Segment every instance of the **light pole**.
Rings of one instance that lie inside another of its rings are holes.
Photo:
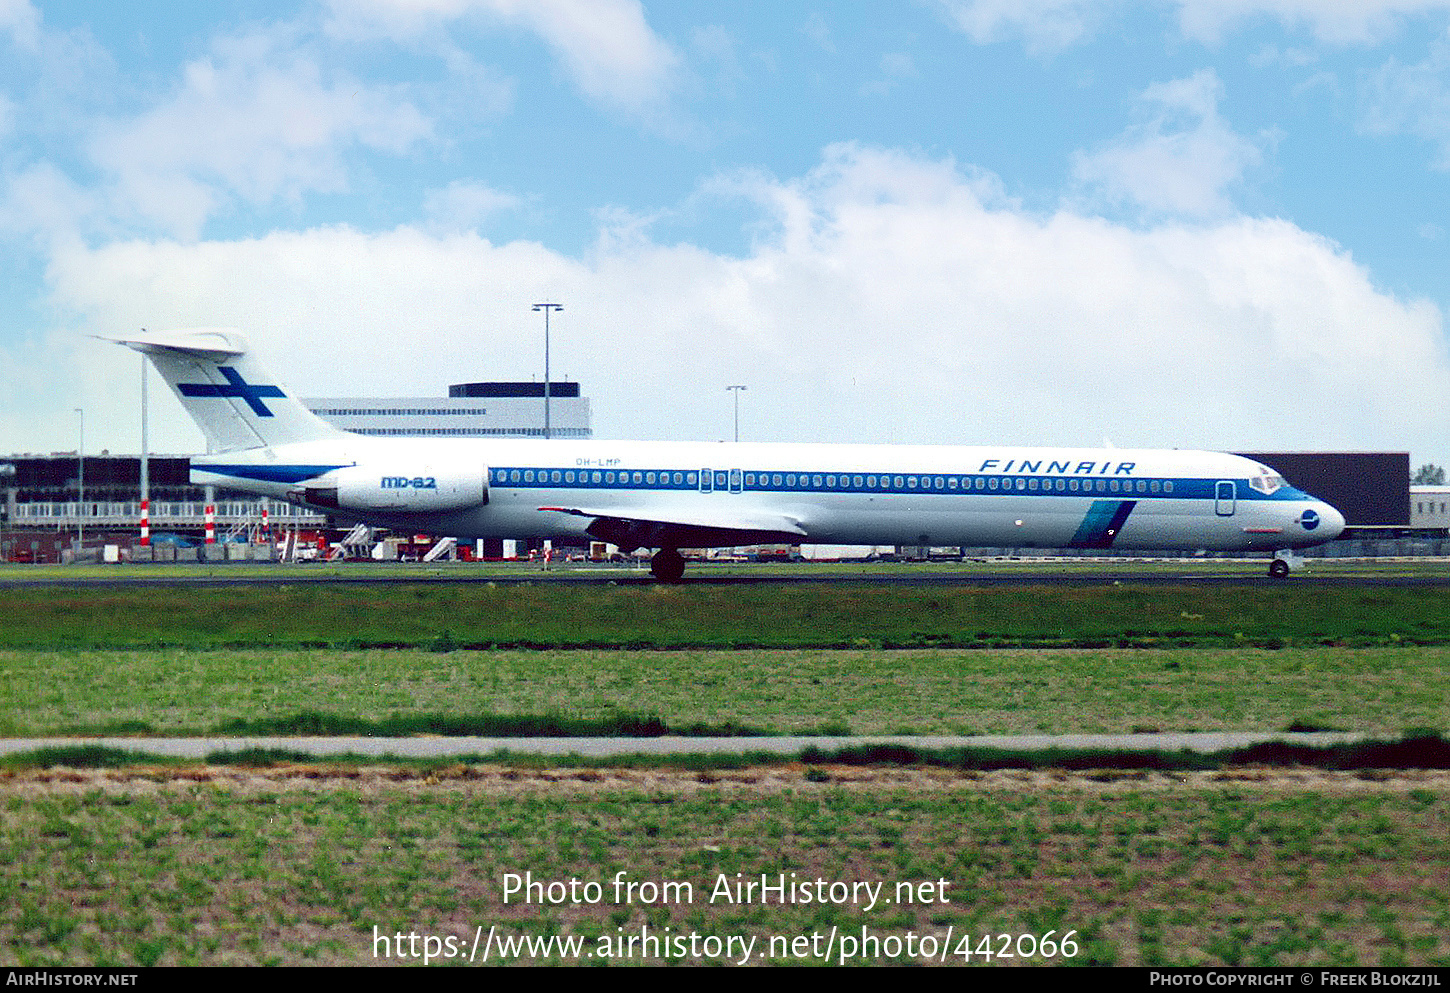
[[[550,311],[562,312],[562,304],[544,302],[534,304],[532,310],[536,312],[542,310],[545,315],[545,379],[544,388],[545,410],[544,437],[548,440],[551,436],[550,409],[551,390],[549,356],[549,327]]]
[[[140,476],[139,482],[142,529],[139,543],[143,546],[150,547],[149,528],[149,465],[148,416],[147,355],[141,354],[141,429]]]
[[[734,441],[739,442],[739,398],[740,392],[748,388],[743,385],[732,385],[727,387],[727,391],[733,392],[734,402]]]
[[[4,530],[10,516],[10,511],[12,504],[12,484],[17,471],[13,463],[0,463],[0,495],[4,496],[5,506],[0,511],[0,564],[10,560],[10,549],[4,539]]]
[[[82,408],[73,408],[79,416],[80,431],[79,436],[78,465],[79,470],[78,483],[78,541],[77,556],[83,549],[84,535],[83,531],[84,523],[84,412]]]

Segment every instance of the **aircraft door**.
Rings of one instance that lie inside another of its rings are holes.
[[[700,485],[699,487],[701,492],[711,492],[713,488],[714,474],[713,470],[709,468],[702,468],[700,471]]]
[[[729,488],[731,493],[741,493],[743,489],[743,474],[741,469],[734,468],[729,471]]]
[[[1232,481],[1218,481],[1215,487],[1215,511],[1218,516],[1231,516],[1235,513],[1236,495],[1236,484]]]

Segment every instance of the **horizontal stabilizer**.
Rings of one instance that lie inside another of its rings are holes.
[[[146,354],[154,354],[160,351],[169,351],[220,359],[242,355],[247,351],[247,342],[239,332],[228,329],[195,329],[154,332],[143,331],[125,338],[101,336],[101,339],[125,345]]]

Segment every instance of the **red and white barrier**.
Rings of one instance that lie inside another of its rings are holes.
[[[150,542],[149,515],[149,500],[142,500],[140,506],[140,545],[144,547],[149,546]]]
[[[205,506],[205,536],[204,543],[208,545],[215,543],[215,509],[214,505],[209,504]]]

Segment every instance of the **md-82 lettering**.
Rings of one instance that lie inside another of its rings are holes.
[[[436,477],[416,477],[386,476],[381,478],[381,489],[428,489],[433,490],[437,489]]]

